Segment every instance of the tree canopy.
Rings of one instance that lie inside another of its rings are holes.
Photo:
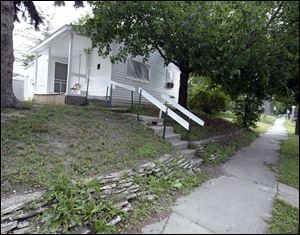
[[[210,77],[216,84],[220,84],[227,90],[230,95],[236,99],[242,95],[252,96],[259,100],[270,98],[275,92],[286,91],[287,82],[292,75],[292,64],[297,64],[286,44],[290,39],[295,43],[298,37],[287,32],[287,27],[295,31],[295,27],[290,25],[291,17],[297,23],[298,17],[296,10],[298,3],[278,1],[266,2],[256,1],[252,2],[242,1],[227,2],[211,1],[183,1],[167,2],[153,1],[149,2],[143,1],[127,1],[123,2],[113,1],[90,1],[94,15],[82,19],[77,29],[92,38],[92,47],[98,47],[99,54],[107,56],[111,50],[111,43],[115,41],[121,45],[119,53],[112,57],[112,61],[124,61],[128,55],[149,57],[150,53],[157,49],[167,64],[171,62],[177,65],[181,71],[181,77],[179,95],[179,103],[186,106],[188,77],[190,73]]]

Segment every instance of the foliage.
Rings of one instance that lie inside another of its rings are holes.
[[[194,110],[199,110],[203,111],[208,114],[212,114],[217,113],[223,110],[225,110],[226,106],[226,97],[224,93],[219,89],[207,89],[200,86],[193,91],[194,92],[190,95],[189,104],[190,108]]]
[[[224,162],[230,158],[237,150],[248,145],[257,138],[257,136],[254,132],[250,131],[243,131],[243,132],[235,136],[228,141],[224,144],[211,143],[206,145],[204,154],[203,152],[202,158],[204,159],[204,163],[209,164],[218,164]],[[219,156],[214,159],[213,158],[212,160],[211,155],[215,154]]]
[[[65,175],[55,175],[48,183],[48,189],[49,189],[44,197],[44,200],[49,203],[54,205],[44,213],[43,217],[46,216],[52,218],[42,225],[42,231],[49,233],[55,233],[58,231],[69,232],[69,227],[79,226],[86,222],[88,222],[96,233],[115,233],[116,229],[106,224],[116,216],[124,214],[125,213],[113,206],[112,203],[101,198],[100,188],[101,186],[99,182],[93,181],[89,183],[77,182],[72,185],[70,178]]]
[[[189,80],[189,97],[188,101],[190,109],[196,110],[203,111],[208,114],[212,114],[220,112],[221,110],[225,110],[227,105],[229,102],[229,98],[221,87],[212,85],[210,79],[206,77],[202,77],[192,76]]]
[[[255,127],[256,123],[259,119],[261,110],[261,101],[257,101],[256,97],[241,96],[236,100],[235,104],[236,104],[233,110],[233,112],[235,115],[235,122],[239,125],[243,127]]]
[[[30,54],[26,54],[21,56],[23,57],[22,60],[23,66],[25,66],[25,67],[29,65],[33,60],[34,62],[35,56],[36,55]]]
[[[272,218],[268,221],[269,227],[268,229],[271,234],[298,234],[299,232],[299,209],[293,207],[289,204],[281,200],[277,199],[275,201],[275,207],[272,213]]]
[[[113,55],[112,60],[124,61],[128,55],[149,57],[150,53],[158,50],[164,59],[166,64],[172,62],[180,68],[182,77],[180,88],[179,103],[185,105],[181,98],[182,93],[186,93],[187,86],[186,84],[189,73],[210,77],[216,84],[220,84],[230,95],[232,99],[245,95],[252,97],[249,102],[259,103],[264,99],[269,98],[275,93],[290,90],[297,86],[288,86],[289,81],[297,81],[298,49],[298,2],[283,2],[279,1],[267,2],[256,1],[250,2],[240,1],[220,2],[216,1],[210,2],[183,1],[173,2],[160,2],[156,1],[146,2],[99,2],[93,1],[91,5],[93,10],[93,16],[87,17],[81,21],[81,26],[75,27],[92,38],[93,47],[98,47],[99,54],[107,56],[111,50],[111,42],[121,43],[118,55]]]

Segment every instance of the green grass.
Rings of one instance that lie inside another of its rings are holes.
[[[205,165],[206,164],[218,164],[224,162],[230,158],[237,150],[248,145],[253,141],[255,140],[257,136],[254,132],[250,131],[245,131],[230,139],[232,140],[226,141],[226,144],[215,143],[211,143],[206,146],[205,149],[205,153],[201,156],[204,160]],[[212,154],[218,154],[218,157],[212,161],[211,156]]]
[[[228,121],[232,123],[234,122],[234,114],[232,112],[226,111],[228,112],[221,112],[217,114],[216,113],[216,117],[221,118]]]
[[[261,115],[259,120],[256,124],[257,126],[251,129],[258,134],[260,134],[264,133],[272,127],[276,119],[274,116],[266,115]]]
[[[70,227],[79,226],[87,222],[91,227],[93,233],[99,233],[103,234],[123,232],[134,226],[138,225],[142,220],[147,218],[156,213],[163,212],[174,204],[176,194],[186,194],[191,191],[194,187],[198,186],[203,183],[206,179],[205,175],[200,171],[194,174],[190,174],[185,170],[181,168],[173,166],[173,171],[163,177],[153,175],[141,177],[137,175],[134,176],[134,182],[140,186],[142,191],[149,191],[157,196],[151,201],[144,197],[140,197],[131,202],[133,207],[133,212],[129,213],[122,211],[113,205],[117,202],[121,202],[125,200],[125,196],[119,195],[112,196],[104,199],[102,197],[101,185],[99,181],[93,180],[88,182],[78,181],[75,183],[70,183],[71,177],[66,175],[61,175],[56,179],[49,180],[49,189],[40,201],[55,205],[51,207],[38,219],[40,223],[44,217],[52,217],[46,222],[41,223],[42,233],[55,233],[57,232],[70,233]],[[117,215],[121,215],[122,222],[116,226],[107,226],[107,223]],[[159,166],[164,169],[162,164]]]
[[[170,125],[174,127],[174,132],[180,134],[181,134],[181,138],[184,140],[198,140],[218,135],[222,135],[226,134],[231,133],[241,128],[238,127],[238,126],[228,121],[218,117],[212,116],[207,115],[203,113],[195,113],[198,117],[204,120],[204,126],[201,126],[194,122],[193,121],[191,122],[190,131],[188,131],[181,126],[170,118],[168,118],[167,125]],[[182,114],[178,113],[180,115],[186,120],[187,120],[187,116],[182,116]]]
[[[289,120],[286,119],[284,123],[284,125],[287,129],[289,134],[295,134],[295,122],[293,122]]]
[[[36,186],[37,187],[45,186],[50,174],[57,175],[63,172],[71,175],[75,178],[89,177],[98,174],[104,174],[111,171],[135,167],[145,160],[153,159],[174,151],[171,145],[160,138],[154,136],[153,132],[140,123],[135,122],[134,118],[111,112],[107,109],[93,106],[85,106],[44,105],[37,107],[32,106],[32,110],[22,110],[5,109],[1,114],[1,188],[3,192],[25,189]]]
[[[281,153],[280,159],[279,170],[279,175],[278,177],[279,181],[283,183],[299,189],[299,136],[294,134],[290,134],[294,132],[294,124],[287,120],[286,119],[285,126],[288,127],[289,132],[288,139],[282,141],[280,153]]]
[[[272,217],[270,221],[268,221],[269,227],[269,232],[272,234],[299,234],[299,210],[284,202],[276,198],[275,203],[275,207],[272,213]]]
[[[258,134],[260,134],[264,133],[270,128],[271,128],[274,123],[276,119],[274,116],[268,115],[261,115],[259,121],[255,124],[258,125],[250,130],[252,130]],[[234,123],[235,117],[233,113],[231,112],[221,112],[217,114],[216,117],[221,118],[228,121],[232,123]]]

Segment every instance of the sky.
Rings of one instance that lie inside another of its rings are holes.
[[[58,7],[54,6],[54,1],[34,1],[35,5],[39,12],[42,12],[46,13],[46,17],[51,21],[51,32],[53,32],[64,25],[75,21],[86,14],[91,13],[91,9],[89,5],[84,1],[84,8],[77,8],[73,7],[74,1],[65,1],[65,6]],[[13,40],[14,52],[16,59],[14,63],[14,73],[24,74],[24,68],[18,58],[21,58],[21,54],[24,53],[31,48],[37,43],[36,38],[41,38],[41,32],[35,31],[33,26],[29,24],[29,21],[25,22],[20,16],[20,23],[16,22],[14,24]],[[41,25],[41,30],[46,26]]]

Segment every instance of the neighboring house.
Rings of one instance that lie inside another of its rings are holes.
[[[263,114],[268,115],[272,115],[273,111],[273,105],[271,101],[269,101],[265,100],[264,102],[263,100],[263,104],[262,106],[263,110]]]
[[[13,78],[12,82],[13,92],[17,99],[20,100],[30,100],[33,98],[34,92],[34,81],[27,76],[28,75],[23,76],[23,75],[17,73],[13,73]]]
[[[44,41],[27,52],[36,55],[36,59],[26,68],[27,76],[34,81],[34,93],[36,97],[41,96],[53,96],[58,93],[66,97],[85,97],[88,89],[88,97],[91,98],[103,99],[110,94],[110,86],[105,85],[112,81],[117,82],[137,88],[140,87],[145,90],[157,99],[161,101],[161,93],[165,93],[177,101],[179,88],[180,71],[178,67],[173,64],[164,67],[164,60],[157,51],[152,53],[148,61],[144,63],[141,57],[137,58],[128,57],[125,63],[116,63],[112,64],[109,57],[104,58],[98,55],[97,48],[93,49],[91,53],[87,54],[84,50],[91,47],[91,39],[81,35],[72,30],[71,26],[65,25],[59,29]],[[112,100],[113,104],[127,104],[131,102],[132,95],[130,91],[116,85],[112,91]],[[119,46],[116,44],[111,44],[112,49],[111,54],[115,55],[118,51]],[[138,92],[134,92],[133,97],[135,103],[138,102],[139,96]],[[149,102],[142,97],[143,104]]]
[[[25,78],[24,76],[17,73],[13,73],[12,86],[14,95],[15,95],[18,100],[25,100],[25,93],[24,95],[25,87]]]

